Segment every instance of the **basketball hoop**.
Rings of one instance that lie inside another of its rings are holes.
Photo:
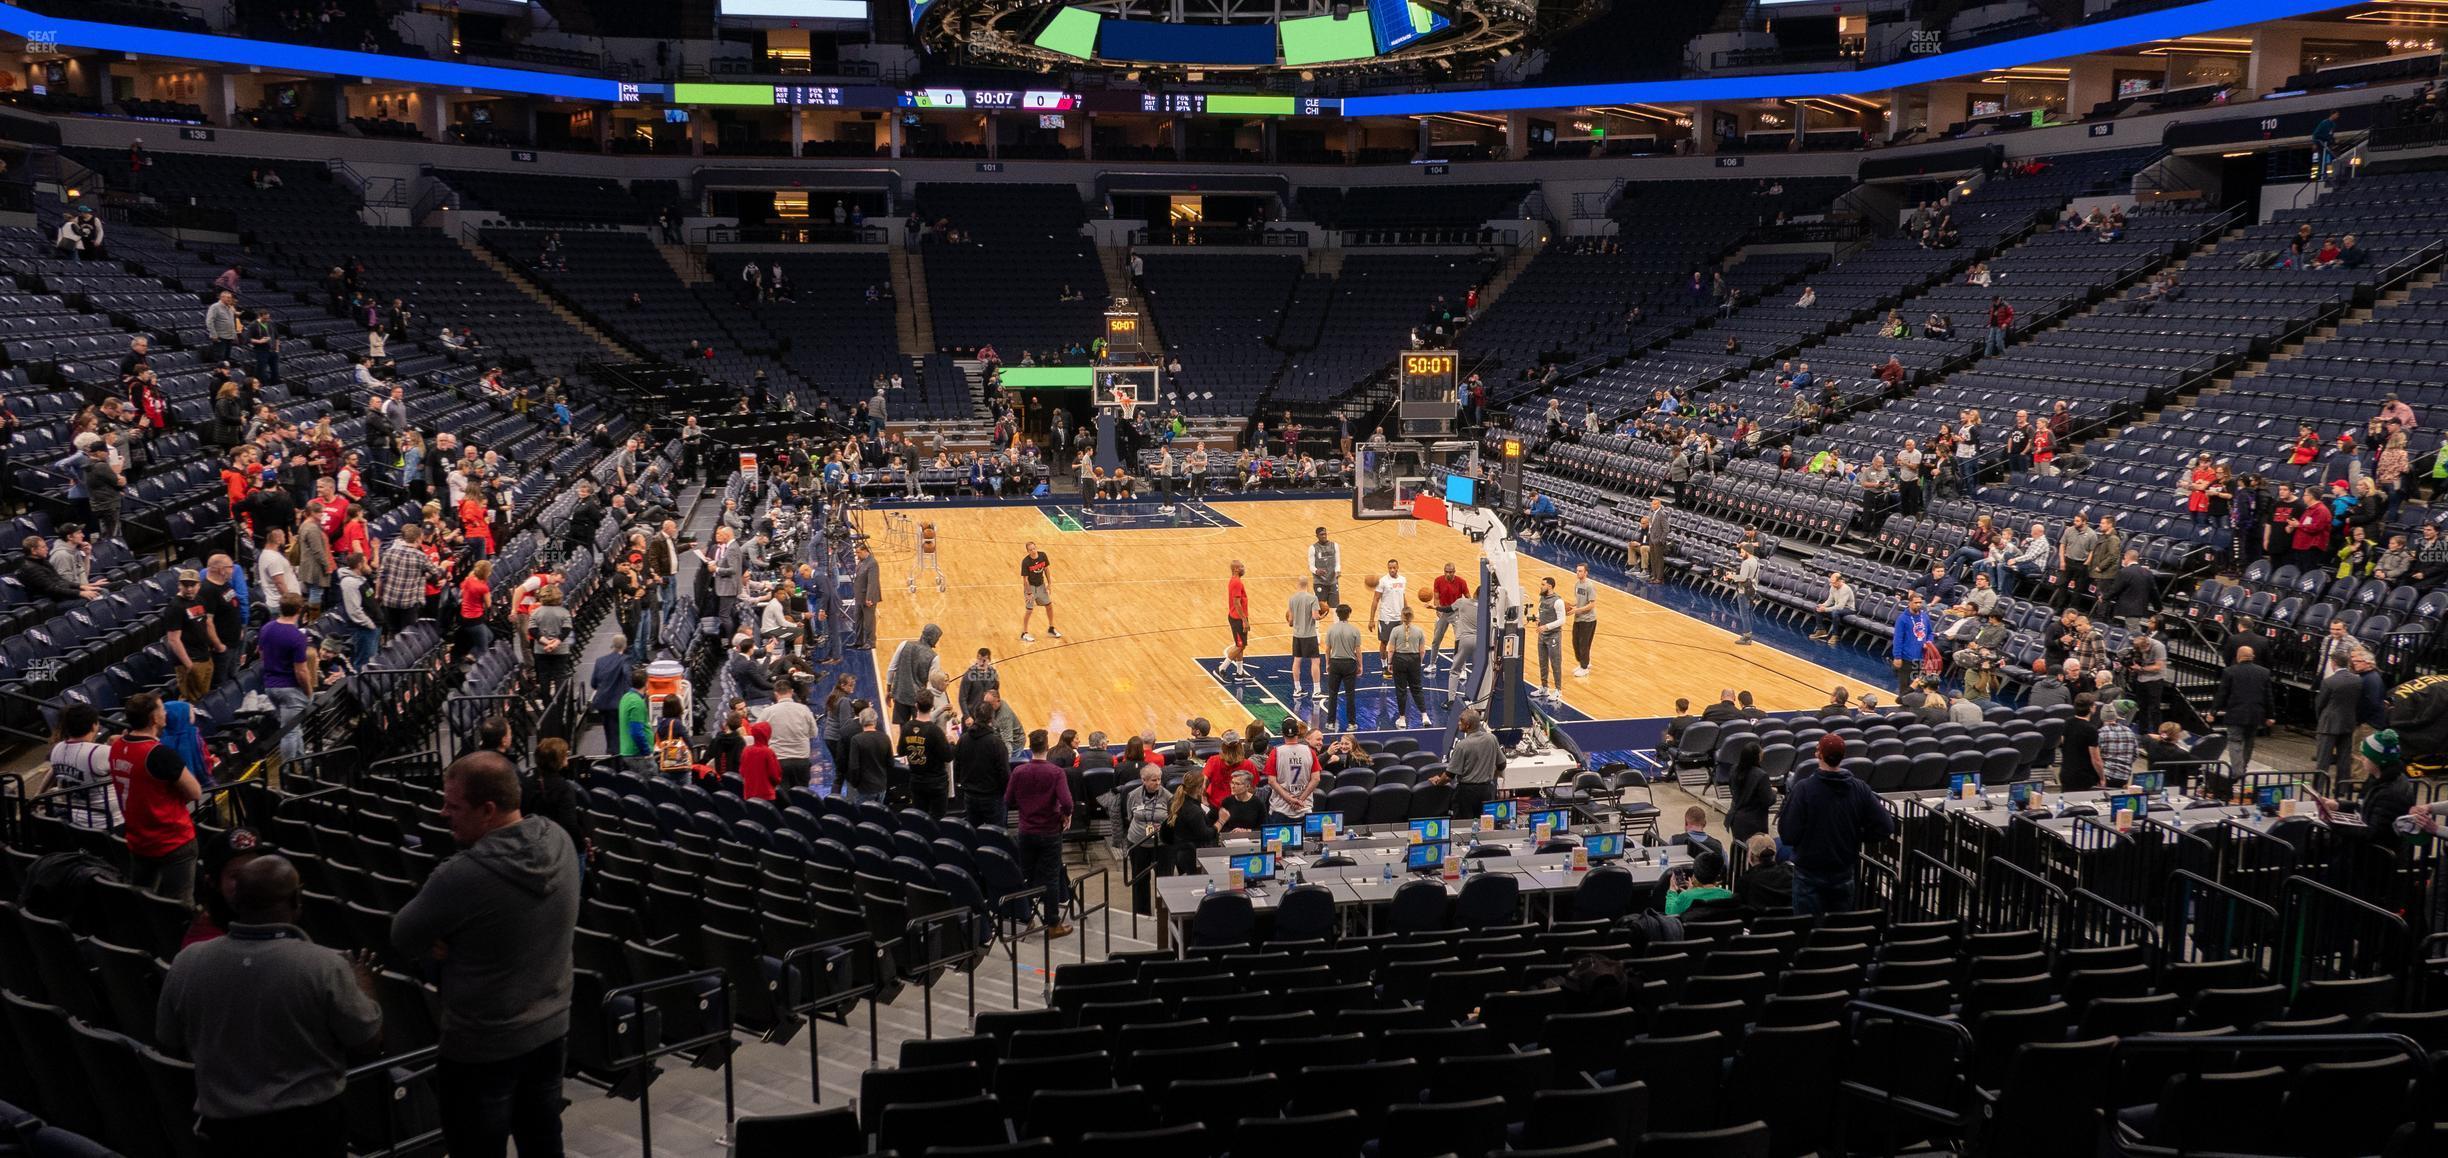
[[[1136,410],[1140,404],[1137,384],[1118,383],[1111,386],[1113,405],[1119,410],[1122,421],[1126,424],[1134,420]]]

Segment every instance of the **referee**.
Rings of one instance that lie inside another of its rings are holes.
[[[1401,612],[1401,620],[1389,635],[1390,667],[1397,711],[1393,726],[1398,729],[1408,728],[1410,709],[1415,707],[1423,727],[1429,720],[1422,683],[1422,653],[1427,643],[1425,632],[1414,623],[1414,609],[1406,605]]]
[[[1327,661],[1324,710],[1328,726],[1335,730],[1349,730],[1357,727],[1358,718],[1357,697],[1360,674],[1360,650],[1364,641],[1360,630],[1349,622],[1352,610],[1349,604],[1335,604],[1335,622],[1324,632],[1324,648]]]

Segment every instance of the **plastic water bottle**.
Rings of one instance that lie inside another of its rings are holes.
[[[1383,866],[1383,882],[1389,886],[1393,884],[1395,880],[1395,873],[1390,861]]]
[[[1216,885],[1213,876],[1208,876],[1205,881],[1204,895],[1211,896],[1216,892]]]

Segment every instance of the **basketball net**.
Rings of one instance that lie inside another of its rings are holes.
[[[1140,405],[1135,386],[1118,386],[1113,387],[1113,401],[1124,423],[1130,423],[1135,417],[1135,411]]]

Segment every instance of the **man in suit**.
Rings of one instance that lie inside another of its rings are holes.
[[[870,650],[874,647],[876,630],[876,609],[880,605],[882,592],[879,565],[868,543],[862,540],[857,547],[857,568],[855,580],[855,595],[858,611],[858,637],[853,648]]]
[[[607,754],[617,756],[620,751],[618,719],[621,699],[630,689],[630,662],[626,636],[615,635],[610,642],[610,650],[597,660],[590,674],[591,701],[589,706],[598,713],[607,746]]]
[[[737,640],[733,653],[726,661],[726,669],[731,675],[738,694],[752,709],[771,705],[775,700],[774,685],[770,670],[756,656],[754,635],[743,635]]]
[[[676,577],[680,555],[676,520],[664,519],[657,533],[649,538],[646,553],[646,562],[650,580],[664,585],[664,606],[668,609],[677,598]]]
[[[1663,582],[1667,579],[1667,542],[1672,522],[1663,497],[1653,497],[1646,523],[1644,540],[1647,568],[1653,581]]]
[[[2332,672],[2318,684],[2315,697],[2316,743],[2314,767],[2330,769],[2331,792],[2337,793],[2346,782],[2352,758],[2352,740],[2361,715],[2364,689],[2361,675],[2349,667]]]
[[[723,621],[725,631],[730,629],[739,599],[748,551],[736,539],[736,534],[729,526],[718,526],[713,533],[713,547],[708,560],[714,574],[714,593],[717,616]]]
[[[2238,775],[2248,771],[2259,731],[2273,724],[2270,695],[2271,673],[2257,662],[2257,653],[2249,645],[2236,650],[2234,659],[2220,674],[2211,707],[2213,719],[2223,727],[2227,740],[2227,756],[2230,768]]]

